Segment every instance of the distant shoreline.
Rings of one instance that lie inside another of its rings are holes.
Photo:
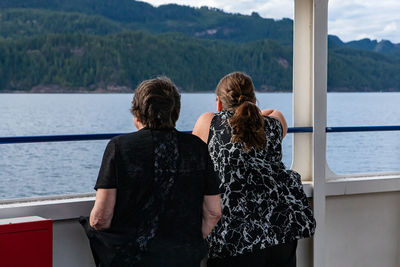
[[[133,94],[135,90],[124,91],[102,90],[97,90],[93,91],[89,90],[80,90],[74,91],[70,90],[60,91],[42,91],[38,92],[29,90],[29,91],[16,90],[18,91],[8,90],[0,90],[0,94],[57,94],[95,94],[93,95],[100,94]],[[328,91],[328,93],[400,93],[400,91],[384,91],[380,90],[374,91],[347,91],[339,90],[337,91]],[[180,91],[180,93],[189,94],[196,94],[213,93],[216,91],[212,90],[205,91]],[[258,93],[293,93],[293,91],[272,91],[254,90]]]
[[[52,84],[54,85],[38,85],[33,87],[29,90],[0,90],[0,94],[2,93],[13,94],[120,94],[133,94],[135,90],[127,86],[109,85],[105,87],[89,87],[89,90],[85,87],[65,87],[58,85]],[[328,89],[328,93],[372,93],[395,92],[400,92],[400,89],[392,88],[388,90],[373,90],[370,88],[366,88],[363,90],[356,90],[344,87],[338,88],[332,88]],[[214,89],[210,90],[187,91],[183,89],[178,87],[181,93],[188,93],[193,94],[200,93],[215,93]],[[282,90],[260,90],[256,89],[256,93],[292,93],[292,91]]]
[[[89,87],[69,87],[53,84],[47,85],[39,85],[35,86],[28,90],[0,90],[0,93],[17,94],[120,94],[133,94],[135,90],[130,87],[119,85],[109,85],[102,87],[97,87],[93,85]],[[362,88],[365,90],[356,90],[352,88],[342,87],[336,88],[328,88],[328,93],[364,93],[395,92],[400,92],[400,89],[395,88],[391,88],[387,90],[374,90],[370,88]],[[263,89],[269,87],[265,87],[262,89],[256,89],[256,93],[292,93],[292,91],[282,90],[278,90],[275,88]],[[190,91],[182,90],[182,87],[178,87],[181,93],[200,93],[215,93],[214,88],[211,90],[202,90]]]
[[[52,94],[56,95],[57,94],[91,94],[95,95],[106,94],[133,94],[134,92],[135,91],[129,92],[111,92],[113,91],[99,92],[82,91],[74,92],[40,92],[20,91],[16,92],[10,91],[0,91],[0,95],[3,94],[16,94],[14,95],[23,94],[30,94],[34,95],[47,94]],[[400,93],[400,91],[329,91],[326,93],[348,93],[350,94],[357,93]],[[214,91],[198,91],[194,92],[192,91],[180,91],[181,94],[197,94],[214,93]],[[256,90],[255,92],[258,93],[266,93],[273,94],[277,93],[281,94],[285,93],[289,94],[294,92],[290,91],[260,91]]]

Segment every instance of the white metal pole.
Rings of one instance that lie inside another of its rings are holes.
[[[313,13],[313,0],[295,0],[293,53],[293,121],[295,127],[303,127],[312,126],[313,122],[313,107],[312,103],[313,99]],[[293,139],[293,157],[292,168],[301,174],[303,181],[312,181],[312,134],[308,133],[295,133]]]
[[[314,185],[313,196],[314,211],[317,222],[317,228],[314,238],[313,259],[314,267],[321,267],[325,266],[326,248],[326,192],[325,188],[326,182],[326,134],[327,112],[327,52],[328,20],[328,0],[314,0],[314,16],[313,31],[314,35],[313,56],[313,93],[313,156],[313,181]]]
[[[326,172],[326,138],[327,94],[327,32],[328,10],[328,0],[295,0],[294,33],[293,56],[293,110],[294,126],[313,126],[314,131],[312,135],[306,133],[294,135],[292,168],[299,172],[305,180],[312,180],[314,188],[313,193],[313,201],[314,211],[317,222],[317,228],[313,244],[313,267],[325,267],[325,220],[326,198],[325,188]]]

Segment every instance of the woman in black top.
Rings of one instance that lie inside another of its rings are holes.
[[[205,113],[198,119],[193,132],[208,144],[208,149],[217,172],[221,180],[223,216],[207,239],[209,246],[209,254],[208,267],[217,266],[266,266],[277,267],[296,266],[296,248],[298,239],[311,236],[314,232],[315,226],[315,221],[302,187],[300,175],[294,171],[286,169],[282,162],[281,143],[287,131],[286,121],[281,113],[276,110],[266,110],[260,111],[256,105],[256,101],[253,84],[250,77],[242,73],[236,72],[227,75],[221,79],[216,89],[218,113]]]
[[[90,226],[97,230],[89,229],[88,233],[96,264],[100,266],[199,266],[201,260],[206,254],[206,248],[203,240],[210,232],[217,222],[221,214],[219,191],[219,183],[205,144],[197,137],[177,131],[174,127],[179,115],[180,103],[180,96],[174,84],[168,78],[158,78],[142,82],[136,89],[131,110],[134,117],[134,124],[138,128],[137,132],[115,137],[107,145],[95,188],[97,191],[95,204],[90,216]]]

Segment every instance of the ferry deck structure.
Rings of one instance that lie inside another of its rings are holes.
[[[327,127],[327,58],[328,0],[295,0],[293,59],[293,114],[294,128],[292,168],[302,174],[303,184],[306,192],[312,202],[317,224],[316,232],[313,239],[300,240],[297,255],[299,267],[357,267],[400,267],[400,173],[375,173],[348,175],[338,175],[330,170],[326,160],[326,138],[327,132],[335,131],[333,127]],[[79,216],[88,215],[94,203],[94,193],[64,196],[9,200],[0,200],[0,219],[29,216],[37,216],[53,219],[53,266],[61,267],[80,266],[94,266],[88,242],[83,230],[78,221]],[[82,137],[71,138],[65,137],[49,137],[50,141],[66,141],[110,138],[110,136]],[[21,137],[18,142],[35,142],[34,138],[28,139]],[[392,127],[391,130],[399,130],[400,127]],[[374,130],[385,130],[383,127]],[[1,142],[8,143],[2,138]],[[346,129],[349,131],[358,129]]]

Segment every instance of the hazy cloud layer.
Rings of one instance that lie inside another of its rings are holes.
[[[345,41],[364,38],[379,39],[377,40],[386,39],[396,43],[400,42],[400,1],[396,0],[381,0],[377,1],[367,0],[331,0],[329,7],[329,32],[339,36]]]
[[[363,38],[380,39],[386,39],[396,43],[400,43],[400,0],[330,0],[329,5],[329,33],[339,36],[344,41],[357,40]],[[259,13],[262,17],[278,19],[285,17],[289,18],[293,18],[294,0],[237,0],[235,1],[229,0],[148,0],[145,1],[156,6],[169,3],[173,3],[198,7],[203,6],[215,7],[231,13],[251,14],[254,11]]]

